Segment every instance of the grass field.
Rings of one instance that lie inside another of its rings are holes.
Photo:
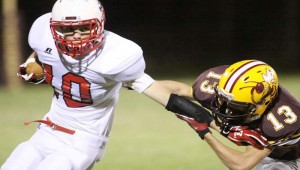
[[[115,120],[110,139],[104,157],[101,162],[95,165],[94,169],[111,170],[134,170],[138,169],[147,170],[190,170],[203,169],[208,170],[223,169],[227,169],[208,146],[205,142],[201,141],[194,131],[184,122],[177,119],[171,112],[167,112],[162,106],[141,94],[138,94],[133,91],[122,90],[115,117]],[[0,88],[1,117],[0,122],[0,164],[2,164],[16,146],[21,142],[28,139],[35,132],[36,124],[24,127],[23,122],[41,118],[49,109],[52,95],[52,89],[45,85],[40,86],[28,85],[23,90],[10,92]],[[280,75],[280,82],[299,99],[300,97],[300,91],[299,87],[300,81],[300,76],[296,75],[290,76]],[[191,85],[193,79],[182,79],[175,79]],[[237,148],[237,147],[226,141],[227,145]],[[243,146],[237,149],[244,150]],[[215,133],[219,138],[223,140],[220,136]]]

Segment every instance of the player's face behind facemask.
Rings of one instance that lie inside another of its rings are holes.
[[[96,0],[64,0],[62,1],[58,0],[54,5],[52,11],[52,17],[50,23],[51,31],[57,48],[60,53],[70,56],[74,58],[87,55],[94,50],[101,46],[104,38],[104,21],[105,19],[104,10],[101,4]]]
[[[276,96],[278,92],[278,80],[277,75],[274,69],[265,63],[260,61],[254,60],[246,60],[235,63],[227,68],[222,75],[218,85],[215,86],[215,98],[212,103],[213,113],[214,116],[218,125],[243,125],[259,119]]]

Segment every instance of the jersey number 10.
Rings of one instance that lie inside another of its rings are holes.
[[[90,84],[84,77],[70,73],[68,73],[62,76],[61,89],[63,98],[67,106],[73,108],[88,106],[93,104],[93,102],[90,89]],[[53,85],[53,77],[52,66],[44,64],[44,68],[46,72],[46,82],[51,85]],[[80,94],[79,99],[80,100],[75,100],[73,95],[72,94],[72,84],[74,83],[79,85],[79,90],[78,94]]]

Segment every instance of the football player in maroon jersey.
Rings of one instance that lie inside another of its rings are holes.
[[[300,122],[296,120],[300,117],[300,103],[288,91],[278,84],[278,78],[274,69],[264,62],[255,60],[244,60],[233,64],[229,66],[225,65],[208,69],[198,76],[192,87],[184,84],[172,81],[161,81],[160,83],[165,85],[177,92],[170,97],[169,102],[165,109],[177,112],[177,116],[188,123],[209,145],[228,168],[233,169],[252,169],[255,165],[258,170],[267,169],[300,169]],[[216,139],[210,131],[208,127],[215,129],[230,140],[238,145],[247,146],[244,152],[239,151],[226,146],[220,141]],[[186,106],[182,108],[191,108],[187,112],[177,107],[181,102],[182,98],[177,98],[179,94],[197,100],[204,107],[212,112],[209,112],[196,105]]]

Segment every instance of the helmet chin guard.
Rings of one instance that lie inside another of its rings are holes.
[[[62,0],[64,1],[57,0],[53,7],[52,12],[52,17],[50,21],[50,27],[53,38],[58,51],[63,54],[76,58],[81,57],[87,55],[94,50],[101,46],[104,39],[104,26],[105,18],[104,9],[100,2],[96,0]],[[75,34],[80,36],[75,36]]]

